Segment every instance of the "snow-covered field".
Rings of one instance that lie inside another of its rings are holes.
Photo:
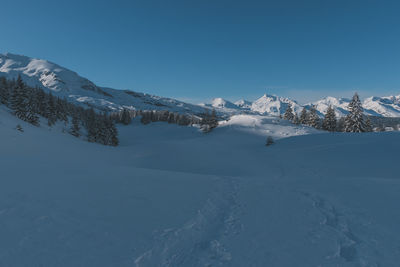
[[[203,134],[193,127],[184,127],[163,123],[154,123],[144,126],[135,121],[131,125],[120,127],[120,147],[109,147],[88,143],[54,129],[38,128],[18,121],[0,107],[0,266],[397,266],[400,261],[400,214],[398,206],[400,202],[400,180],[399,169],[400,133],[322,134],[318,131],[283,123],[271,117],[238,115],[208,134]],[[276,144],[268,147],[264,145],[267,134],[276,138]],[[23,133],[14,129],[18,122],[25,129]]]

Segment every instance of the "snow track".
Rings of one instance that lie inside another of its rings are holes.
[[[303,195],[311,200],[314,207],[323,215],[323,220],[321,223],[321,230],[323,232],[318,235],[328,235],[332,234],[336,240],[338,247],[337,251],[331,256],[326,257],[329,259],[341,258],[348,264],[352,266],[379,266],[378,252],[368,243],[368,237],[361,237],[356,234],[352,228],[353,223],[348,216],[338,211],[338,209],[330,202],[320,196],[307,193],[303,193]]]
[[[207,266],[222,265],[229,262],[232,256],[224,246],[224,238],[230,235],[238,234],[241,229],[241,225],[238,219],[238,214],[240,211],[240,206],[237,202],[236,191],[237,193],[237,184],[232,177],[223,177],[218,179],[215,189],[205,204],[198,212],[196,216],[181,227],[176,229],[167,229],[156,233],[153,247],[135,260],[136,267],[147,266]]]

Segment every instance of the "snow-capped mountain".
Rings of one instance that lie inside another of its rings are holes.
[[[396,96],[380,97],[370,97],[364,100],[363,102],[363,106],[364,108],[370,115],[388,117],[400,117],[400,95]]]
[[[327,113],[326,112],[329,106],[331,106],[335,109],[336,115],[336,116],[340,117],[344,116],[348,113],[347,108],[351,100],[346,98],[337,98],[329,96],[322,99],[312,103],[308,104],[305,105],[306,108],[310,108],[313,104],[317,111],[318,111],[319,115],[323,115]]]
[[[237,101],[234,104],[240,108],[245,109],[251,109],[252,102],[242,99]]]
[[[362,104],[365,114],[368,115],[382,117],[400,117],[400,94],[399,96],[379,97],[370,97],[364,100]],[[315,102],[305,105],[308,109],[311,105],[314,105],[321,116],[326,113],[327,108],[331,105],[335,110],[338,117],[345,116],[348,112],[348,105],[351,100],[346,98],[327,97]]]
[[[118,110],[124,108],[147,110],[166,110],[183,113],[191,113],[198,114],[202,113],[207,109],[215,108],[221,115],[228,115],[244,113],[264,114],[277,116],[283,114],[290,103],[295,112],[299,113],[303,107],[309,108],[313,104],[321,116],[325,113],[330,104],[335,108],[337,116],[343,116],[347,114],[347,107],[350,100],[345,98],[327,97],[315,102],[303,106],[288,98],[266,94],[253,102],[242,100],[233,103],[222,98],[216,98],[209,104],[198,105],[186,103],[181,101],[128,90],[118,90],[99,86],[75,72],[51,62],[45,60],[32,58],[25,56],[7,53],[0,55],[0,76],[4,76],[9,79],[16,79],[20,74],[22,78],[29,86],[38,86],[57,96],[82,105],[94,107],[103,110]],[[375,116],[390,117],[400,117],[400,95],[384,97],[370,97],[364,100],[363,105],[366,114]]]
[[[133,109],[150,110],[167,110],[184,113],[200,113],[204,112],[204,107],[187,103],[173,99],[167,98],[126,90],[119,90],[108,88],[98,86],[89,80],[80,76],[75,72],[48,61],[9,53],[4,54],[0,54],[0,76],[4,76],[9,79],[16,79],[19,74],[28,85],[40,87],[59,97],[64,97],[73,102],[94,107],[103,110],[118,110],[124,107]]]
[[[211,106],[215,108],[220,108],[237,109],[238,107],[238,106],[229,101],[222,98],[214,98],[211,103]]]
[[[261,114],[268,114],[278,116],[284,113],[289,105],[290,104],[292,108],[296,112],[300,112],[301,108],[301,106],[295,101],[288,99],[289,98],[280,97],[273,95],[264,94],[263,96],[252,103],[251,107],[251,111],[260,113]]]

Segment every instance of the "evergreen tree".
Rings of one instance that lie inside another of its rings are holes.
[[[216,112],[214,108],[211,113],[209,124],[210,124],[210,128],[213,129],[217,127],[218,126],[218,122]]]
[[[48,120],[48,125],[50,126],[54,125],[57,119],[56,108],[55,100],[51,93],[48,95],[47,96],[47,100],[46,107],[45,116]]]
[[[336,127],[336,118],[335,111],[332,107],[331,104],[328,108],[323,121],[322,126],[324,130],[332,132],[335,131]]]
[[[283,116],[283,119],[291,121],[293,121],[294,117],[293,110],[290,103],[289,103],[287,108]]]
[[[128,109],[124,108],[122,111],[121,118],[121,123],[125,124],[123,125],[128,125],[130,124],[132,119],[131,118],[130,113]]]
[[[340,117],[338,121],[337,122],[336,131],[340,132],[344,132],[345,124],[345,119],[344,117]]]
[[[269,146],[275,143],[272,137],[270,136],[267,137],[266,146]]]
[[[87,137],[89,142],[96,142],[97,140],[97,133],[96,116],[95,112],[92,107],[91,109],[87,111],[86,120]]]
[[[307,124],[312,127],[317,128],[319,127],[319,118],[317,112],[317,111],[314,105],[312,105],[310,109],[310,111],[308,117],[308,122]]]
[[[18,76],[16,83],[13,89],[11,100],[11,107],[14,111],[15,115],[20,119],[25,120],[27,120],[27,112],[28,98],[24,82],[22,80],[21,76]]]
[[[10,92],[8,83],[7,82],[6,78],[2,77],[0,77],[0,104],[8,105],[10,96]]]
[[[373,130],[372,124],[369,116],[368,116],[365,123],[365,128],[364,128],[366,132],[372,132]]]
[[[300,115],[299,122],[302,124],[306,125],[308,122],[308,113],[306,109],[307,108],[303,108]]]
[[[209,113],[207,109],[205,113],[204,114],[202,120],[201,118],[200,127],[203,132],[207,133],[218,126],[218,122],[215,110],[213,108],[211,115]]]
[[[349,114],[346,116],[345,121],[345,131],[348,132],[362,132],[364,131],[363,110],[361,103],[361,102],[357,93],[355,93],[351,101],[348,106]]]
[[[70,132],[73,136],[78,137],[80,136],[80,129],[79,120],[76,114],[74,114],[72,118],[72,123],[71,127]]]

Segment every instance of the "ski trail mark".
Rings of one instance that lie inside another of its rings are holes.
[[[238,214],[240,210],[240,206],[237,202],[237,185],[232,177],[222,177],[217,182],[216,188],[204,205],[198,212],[196,216],[181,227],[176,229],[166,229],[156,236],[153,247],[135,260],[136,267],[149,266],[202,266],[221,265],[230,261],[232,256],[223,244],[224,237],[240,233],[241,225],[238,219]]]

